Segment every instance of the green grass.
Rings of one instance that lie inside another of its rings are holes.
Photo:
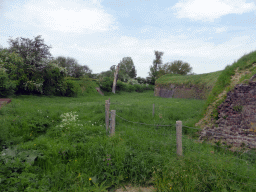
[[[111,191],[126,184],[141,185],[152,185],[160,191],[256,191],[256,168],[255,163],[256,157],[255,152],[241,154],[229,152],[217,146],[212,146],[204,142],[203,144],[193,142],[188,135],[195,139],[197,129],[182,127],[183,137],[182,141],[183,157],[178,157],[176,153],[176,141],[175,124],[177,120],[181,120],[184,126],[192,126],[200,119],[205,101],[189,99],[170,99],[155,97],[153,91],[147,91],[143,93],[122,93],[106,96],[96,95],[80,96],[76,98],[72,98],[37,96],[19,96],[12,98],[12,102],[0,109],[0,146],[5,144],[9,151],[2,151],[5,155],[0,157],[0,191]],[[110,110],[116,110],[116,131],[113,137],[106,136],[105,121],[105,100],[110,99]],[[138,124],[142,123],[158,125],[172,125],[166,127]],[[155,103],[155,114],[152,118],[152,107]],[[124,120],[119,117],[129,120],[136,123],[132,123]]]
[[[223,71],[217,71],[215,72],[202,74],[196,75],[185,75],[187,76],[179,75],[175,75],[169,74],[161,76],[158,80],[157,78],[156,85],[159,86],[167,86],[170,84],[181,85],[185,85],[189,86],[194,85],[207,87],[211,87],[212,88],[215,84],[219,76],[222,72]]]

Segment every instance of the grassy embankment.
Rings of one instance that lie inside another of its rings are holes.
[[[103,96],[94,91],[94,85],[90,83],[91,91],[76,98],[28,96],[20,96],[12,98],[12,102],[0,110],[0,126],[1,133],[0,138],[1,144],[7,144],[9,152],[3,151],[5,155],[0,158],[0,185],[1,191],[103,191],[104,188],[114,192],[115,188],[126,184],[143,185],[153,185],[157,191],[255,191],[256,187],[255,180],[256,176],[255,155],[251,152],[242,154],[229,152],[217,146],[210,146],[205,143],[196,143],[188,138],[195,130],[183,126],[183,157],[176,157],[176,145],[175,124],[177,120],[181,120],[185,126],[193,126],[201,117],[205,101],[200,100],[172,99],[153,97],[153,91],[147,91],[143,93],[119,93],[115,95]],[[109,97],[111,101],[110,110],[116,110],[116,131],[115,136],[111,137],[106,136],[105,125],[105,102]],[[152,126],[128,122],[118,117],[118,115],[130,121],[148,124],[173,125],[168,127]],[[155,103],[155,116],[152,117],[152,103]]]

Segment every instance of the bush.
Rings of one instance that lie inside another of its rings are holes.
[[[119,91],[127,91],[127,85],[119,80],[118,79],[116,86],[116,90]]]
[[[103,91],[107,92],[111,92],[112,90],[113,82],[113,78],[108,77],[104,77],[101,81],[100,79],[99,85],[100,83],[100,89]]]
[[[145,78],[137,77],[138,78],[134,78],[138,81],[138,83],[142,84],[146,84],[147,80]]]
[[[1,66],[6,69],[6,73],[7,73],[10,80],[18,80],[24,73],[24,66],[23,58],[18,55],[18,54],[13,52],[11,53],[8,52],[8,50],[4,50],[6,49],[0,51],[0,66]]]
[[[78,86],[73,82],[69,80],[67,82],[66,80],[67,86],[66,92],[65,96],[70,97],[76,97],[78,92]]]
[[[128,82],[131,86],[132,85],[139,84],[137,80],[133,79],[129,79]]]
[[[141,85],[137,84],[135,84],[134,87],[135,87],[135,91],[138,92],[143,92],[143,87]]]
[[[135,91],[135,87],[133,85],[129,85],[128,83],[127,87],[127,91],[130,92],[134,92]]]
[[[42,87],[43,85],[44,94],[47,95],[59,95],[64,93],[64,88],[68,88],[68,85],[62,85],[64,81],[64,78],[67,72],[65,68],[60,67],[55,63],[53,62],[51,62],[43,69],[42,76],[44,80],[43,83]]]
[[[13,96],[15,87],[15,84],[11,82],[11,81],[8,76],[6,72],[6,69],[0,67],[0,97],[2,97],[6,98],[10,96]]]

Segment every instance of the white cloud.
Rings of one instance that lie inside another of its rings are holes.
[[[86,3],[83,1],[78,1],[74,2],[70,1],[60,1],[57,0],[53,1],[41,1],[37,2],[31,1],[26,3],[22,8],[16,7],[9,12],[5,13],[5,17],[17,21],[32,25],[36,27],[42,27],[47,30],[52,30],[64,32],[78,33],[82,33],[104,32],[110,30],[117,29],[114,17],[103,10],[99,5],[98,1],[94,1],[90,4]]]
[[[187,0],[184,2],[180,2],[176,4],[170,9],[178,11],[174,14],[177,15],[177,18],[188,18],[194,20],[198,20],[209,21],[213,22],[215,18],[216,19],[229,14],[240,14],[256,10],[256,7],[254,3],[246,3],[245,0]]]
[[[215,32],[217,33],[221,33],[227,31],[227,28],[225,27],[217,27],[219,28],[215,28]]]

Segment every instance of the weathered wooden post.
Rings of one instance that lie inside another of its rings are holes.
[[[113,83],[112,92],[115,93],[116,87],[117,78],[119,67],[119,63],[116,68],[116,70],[114,74],[114,78]]]
[[[111,125],[110,132],[110,136],[113,136],[115,133],[115,122],[116,110],[111,110]]]
[[[108,135],[109,121],[109,112],[110,104],[109,100],[105,100],[105,117],[106,131],[107,136]]]
[[[182,156],[182,121],[176,121],[176,136],[177,150],[177,154],[178,156]]]

